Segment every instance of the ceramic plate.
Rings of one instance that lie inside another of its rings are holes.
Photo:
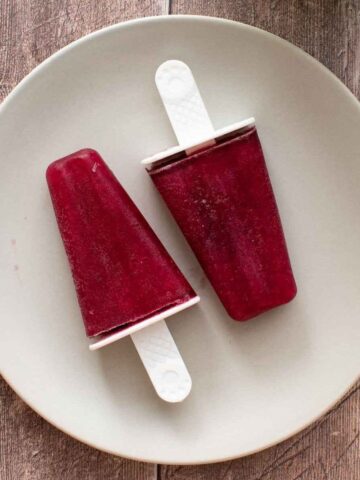
[[[327,410],[356,381],[360,363],[360,162],[360,104],[329,71],[297,48],[264,31],[233,22],[201,17],[180,16],[144,19],[113,26],[83,38],[51,57],[22,81],[3,104],[0,113],[0,214],[1,218],[0,273],[0,371],[18,394],[45,419],[79,440],[114,454],[153,462],[176,463],[202,463],[242,456],[269,446],[299,431]],[[299,294],[293,302],[241,325],[228,317],[139,161],[176,143],[153,81],[156,67],[168,58],[181,59],[191,66],[216,129],[255,116],[282,218]],[[83,147],[93,147],[102,154],[202,298],[201,305],[167,320],[193,378],[193,392],[183,404],[166,404],[156,396],[129,337],[98,352],[89,352],[66,258],[55,221],[44,175],[48,163]]]

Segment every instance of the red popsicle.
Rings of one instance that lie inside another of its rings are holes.
[[[237,320],[246,320],[270,309],[288,302],[296,296],[296,289],[277,206],[253,118],[215,131],[213,127],[189,67],[181,61],[169,60],[161,65],[156,72],[156,84],[180,145],[145,160],[151,177],[181,229],[230,316]]]
[[[230,316],[237,320],[246,320],[272,308],[288,302],[296,296],[296,287],[291,268],[279,215],[261,147],[255,127],[253,126],[218,144],[188,156],[182,155],[154,164],[149,173],[180,227]]]
[[[90,149],[84,149],[51,163],[47,170],[46,176],[57,220],[70,265],[87,335],[91,337],[133,325],[186,302],[195,297],[195,293],[140,212],[97,152]]]

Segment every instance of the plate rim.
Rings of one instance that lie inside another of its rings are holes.
[[[345,84],[331,71],[322,63],[300,48],[288,41],[264,29],[237,21],[218,17],[199,15],[180,15],[159,15],[142,17],[119,22],[93,31],[71,42],[52,54],[33,69],[16,85],[0,104],[0,118],[14,99],[30,81],[52,62],[83,43],[114,31],[131,27],[137,24],[168,22],[197,21],[212,24],[227,24],[233,27],[255,30],[261,35],[279,43],[306,58],[319,68],[338,85],[360,111],[360,102]],[[88,446],[109,454],[129,460],[166,465],[203,465],[233,460],[261,452],[291,438],[308,427],[328,412],[342,399],[345,394],[351,390],[360,379],[360,372],[354,380],[328,405],[308,420],[297,428],[255,449],[254,448],[235,454],[227,456],[221,455],[209,458],[205,455],[204,459],[192,462],[167,459],[167,461],[151,458],[129,455],[99,446],[94,442],[84,439],[69,430],[54,420],[48,417],[37,408],[30,399],[27,399],[6,375],[0,365],[0,374],[13,391],[17,394],[20,399],[44,420],[57,429],[74,439]]]

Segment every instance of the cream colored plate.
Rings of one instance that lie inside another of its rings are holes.
[[[54,425],[84,442],[116,454],[148,461],[171,463],[194,463],[218,461],[247,454],[276,443],[300,430],[329,408],[358,377],[360,362],[360,112],[359,103],[338,80],[321,65],[295,47],[261,30],[223,20],[180,16],[139,20],[110,27],[72,44],[35,69],[11,94],[0,109],[0,323],[0,369],[7,380],[28,404]],[[169,58],[177,58],[190,64],[216,129],[254,115],[278,201],[299,291],[294,302],[242,325],[228,318],[139,161],[176,143],[154,83],[154,73],[159,64]],[[101,153],[145,215],[202,298],[201,304],[167,321],[193,379],[193,392],[183,404],[167,405],[156,396],[129,338],[96,352],[89,352],[64,251],[58,233],[44,177],[45,167],[54,159],[83,147],[93,147]]]

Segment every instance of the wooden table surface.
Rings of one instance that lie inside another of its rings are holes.
[[[288,40],[311,54],[336,74],[359,99],[360,93],[360,0],[171,0],[0,0],[0,101],[4,98],[26,74],[47,57],[72,41],[99,28],[132,18],[153,15],[187,13],[225,17],[260,27]],[[252,456],[229,462],[205,466],[162,466],[140,463],[119,458],[97,451],[78,442],[52,427],[26,406],[0,377],[0,480],[58,480],[107,479],[146,480],[165,479],[214,480],[360,480],[360,382],[330,412],[306,430],[279,445]]]

